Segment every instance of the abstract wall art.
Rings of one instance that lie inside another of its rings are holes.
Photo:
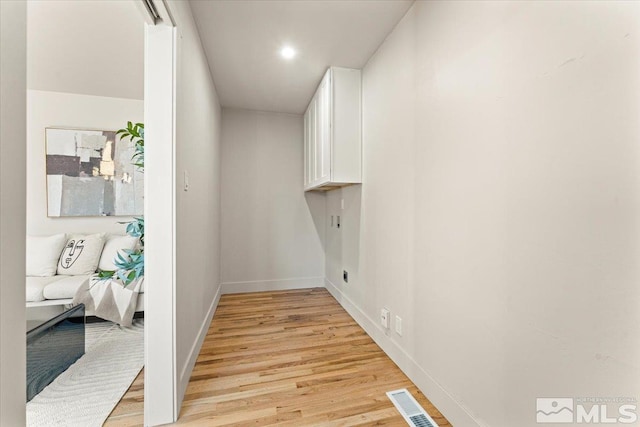
[[[46,167],[48,210],[48,217],[91,216],[130,216],[143,214],[143,174],[131,164],[131,157],[134,153],[133,144],[128,140],[121,140],[114,131],[49,128],[45,130],[46,142]]]

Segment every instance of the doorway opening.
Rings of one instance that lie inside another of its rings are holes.
[[[94,1],[90,2],[30,1],[27,5],[27,109],[26,298],[27,342],[27,426],[50,425],[52,416],[86,425],[103,423],[144,365],[144,279],[128,276],[138,268],[135,262],[144,251],[144,230],[139,228],[144,214],[144,175],[135,153],[145,135],[139,133],[144,125],[144,54],[145,20],[136,2]],[[77,310],[78,302],[84,303],[84,312]],[[110,280],[107,272],[116,272]]]

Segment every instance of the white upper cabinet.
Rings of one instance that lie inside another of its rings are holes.
[[[329,190],[333,188],[362,182],[361,177],[361,70],[332,67],[327,71],[311,101],[304,116],[304,190]]]

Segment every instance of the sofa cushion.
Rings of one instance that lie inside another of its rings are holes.
[[[26,272],[27,276],[36,276],[43,277],[52,276],[56,274],[59,258],[67,240],[65,234],[59,234],[48,236],[27,236],[26,243]]]
[[[90,280],[91,275],[78,275],[76,276],[58,276],[61,278],[49,284],[44,288],[43,293],[44,298],[48,300],[57,299],[65,299],[74,297],[79,287],[85,282]]]
[[[105,241],[105,236],[103,232],[99,234],[85,235],[72,235],[67,241],[59,260],[57,271],[58,275],[85,275],[94,273],[97,269],[98,265]]]
[[[43,292],[46,286],[65,277],[63,276],[58,276],[38,277],[26,276],[26,302],[39,302],[45,299]]]
[[[107,239],[99,261],[98,268],[105,271],[113,271],[118,268],[113,263],[119,251],[126,250],[132,250],[136,248],[139,238],[126,235],[110,235]]]

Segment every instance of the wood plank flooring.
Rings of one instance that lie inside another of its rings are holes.
[[[177,425],[200,426],[324,426],[407,425],[384,392],[406,387],[441,427],[451,426],[442,415],[344,310],[324,288],[301,290],[238,294],[222,296],[190,380]],[[104,425],[121,427],[142,425],[143,400],[143,372],[142,372]]]
[[[121,400],[111,413],[104,424],[104,426],[133,427],[143,426],[144,404],[144,370],[143,368]]]

